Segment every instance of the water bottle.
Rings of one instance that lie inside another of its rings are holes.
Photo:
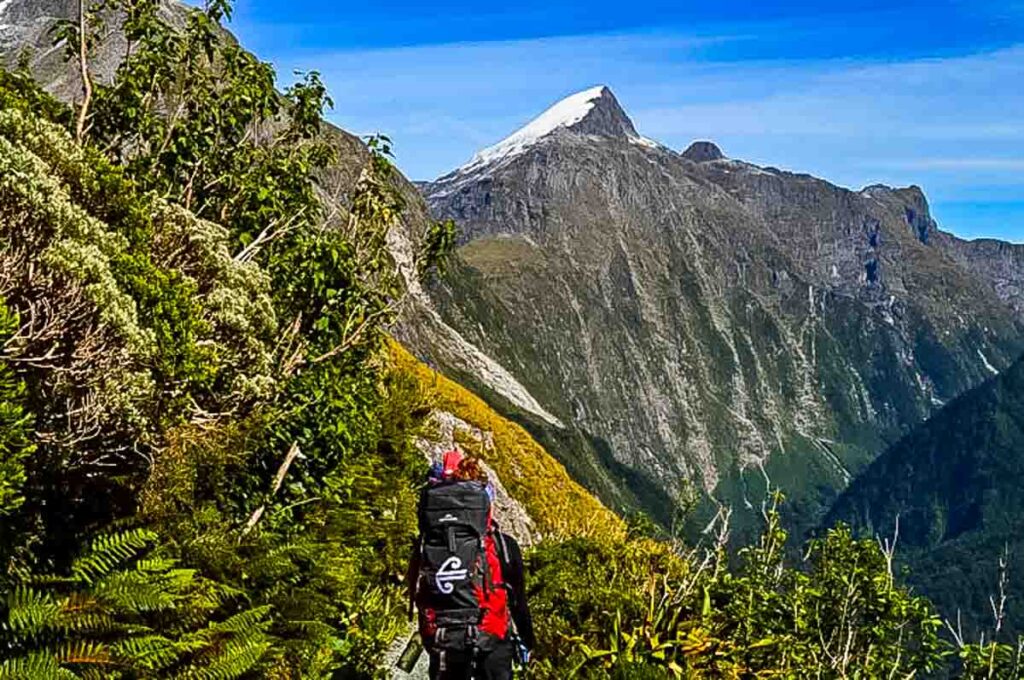
[[[424,648],[420,635],[417,631],[410,639],[398,660],[397,667],[406,673],[411,673],[414,669]]]

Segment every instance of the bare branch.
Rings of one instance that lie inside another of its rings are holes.
[[[78,115],[76,125],[76,140],[79,144],[83,141],[87,116],[93,93],[91,78],[88,65],[87,26],[86,0],[79,0],[78,4],[79,12],[79,66],[83,89],[83,100]]]
[[[277,239],[294,230],[296,221],[305,213],[305,208],[302,208],[288,219],[283,225],[278,228],[279,223],[275,221],[265,227],[256,238],[233,258],[239,262],[245,262],[249,260],[264,246],[272,241]]]
[[[267,504],[278,492],[291,465],[300,452],[298,443],[294,442],[291,446],[283,461],[276,472],[271,488],[264,503],[263,503],[252,513],[242,531],[240,539],[252,531],[265,512]]]

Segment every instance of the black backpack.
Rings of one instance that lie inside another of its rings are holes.
[[[486,649],[492,641],[504,639],[508,631],[508,596],[502,580],[500,559],[491,519],[491,503],[485,484],[474,481],[443,481],[429,485],[421,494],[418,518],[420,528],[418,567],[413,596],[420,612],[420,631],[426,647],[444,650]]]

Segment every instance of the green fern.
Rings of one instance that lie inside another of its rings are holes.
[[[7,678],[142,678],[175,677],[220,679],[237,677],[257,666],[271,647],[269,605],[234,612],[222,618],[219,613],[230,606],[237,591],[202,577],[196,570],[178,568],[175,562],[160,555],[152,531],[131,530],[97,537],[88,551],[73,562],[70,577],[57,574],[23,575],[23,581],[11,590],[6,600],[7,617],[0,644],[21,654],[0,666],[0,680]]]
[[[7,624],[10,630],[15,633],[30,636],[53,626],[59,618],[61,612],[61,608],[50,594],[35,591],[26,586],[18,586],[12,590],[7,599],[8,619]]]
[[[117,664],[117,660],[111,653],[110,646],[102,642],[87,640],[74,640],[57,645],[52,649],[55,657],[61,666],[91,666],[110,667]]]
[[[145,671],[159,671],[173,666],[179,658],[183,650],[181,645],[163,635],[139,635],[119,640],[111,645],[112,653],[124,662],[127,666]]]
[[[74,561],[71,571],[73,577],[85,583],[92,583],[107,575],[119,565],[135,556],[157,539],[156,534],[148,529],[136,529],[114,534],[101,535],[94,540],[88,553]]]
[[[35,652],[25,656],[7,660],[0,664],[0,680],[48,680],[61,677],[76,678],[78,677],[69,671],[63,672],[55,655],[44,652]]]

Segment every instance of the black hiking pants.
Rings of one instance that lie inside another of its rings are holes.
[[[511,680],[514,651],[511,641],[499,641],[491,652],[477,652],[474,668],[474,659],[471,653],[446,652],[444,661],[445,670],[440,669],[441,661],[440,654],[436,652],[430,653],[429,680]]]

